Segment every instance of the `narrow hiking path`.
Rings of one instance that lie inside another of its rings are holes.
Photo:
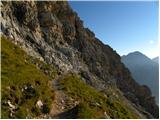
[[[60,80],[61,80],[68,74],[70,74],[70,72],[65,72],[67,73],[63,73],[63,74],[58,76],[54,79],[52,83],[53,83],[53,87],[55,92],[55,97],[51,107],[50,114],[49,113],[50,117],[50,118],[54,119],[58,119],[59,117],[59,119],[70,118],[74,118],[74,113],[75,109],[74,109],[76,105],[75,102],[75,100],[65,94],[60,85]]]
[[[46,115],[42,115],[36,118],[39,119],[64,119],[77,118],[75,117],[76,113],[75,113],[77,108],[76,106],[77,104],[74,99],[73,99],[65,94],[60,85],[60,80],[61,80],[68,74],[70,74],[70,72],[66,72],[61,75],[57,75],[52,81],[52,83],[54,91],[55,96],[53,101],[51,105],[50,113]]]
[[[51,84],[52,84],[54,91],[54,97],[55,95],[53,102],[52,100],[51,108],[49,114],[45,114],[44,116],[44,114],[37,117],[35,118],[38,119],[56,119],[60,118],[60,115],[65,112],[66,100],[67,97],[64,93],[60,88],[60,84],[59,81],[63,79],[65,75],[69,74],[68,73],[64,73],[66,74],[58,75],[53,79]],[[64,116],[63,118],[67,117],[68,116]]]
[[[65,75],[66,76],[68,73],[69,72],[62,74],[64,75],[59,75],[52,81],[55,95],[55,97],[51,107],[50,114],[51,118],[59,118],[59,114],[63,113],[64,112],[65,112],[66,105],[67,99],[67,97],[63,91],[61,90],[59,81],[63,79]]]

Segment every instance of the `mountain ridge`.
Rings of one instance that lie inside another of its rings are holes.
[[[159,89],[158,91],[159,85],[158,87],[159,82],[157,81],[159,81],[158,77],[159,73],[158,70],[159,72],[159,67],[158,63],[154,62],[153,60],[149,58],[145,55],[139,52],[132,52],[125,56],[122,56],[121,61],[122,59],[122,61],[131,72],[132,75],[135,80],[139,83],[143,85],[143,84],[149,86],[151,88],[152,92],[153,95],[156,96],[157,104],[159,100],[157,99],[159,98],[158,95],[159,95],[158,93]]]
[[[152,59],[152,60],[157,63],[159,63],[159,56]]]

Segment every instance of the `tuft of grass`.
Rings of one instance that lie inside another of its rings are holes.
[[[101,93],[96,90],[90,86],[84,83],[77,75],[72,73],[73,74],[69,74],[63,78],[60,82],[61,85],[65,93],[81,103],[78,105],[77,118],[104,118],[104,114],[105,112],[112,118],[139,118],[123,104],[123,101],[110,100],[108,97],[106,97]]]
[[[92,119],[97,118],[95,119],[102,118],[103,118],[103,113],[101,109],[95,107],[91,107],[87,102],[80,102],[79,106],[78,104],[77,118],[80,119]]]
[[[1,92],[2,112],[1,117],[4,118],[33,118],[39,114],[43,114],[43,110],[37,110],[36,105],[37,101],[40,100],[45,104],[45,108],[49,110],[46,111],[49,112],[50,106],[52,101],[54,97],[54,93],[53,89],[51,85],[51,81],[48,81],[52,78],[48,74],[43,71],[46,70],[50,71],[52,77],[56,76],[56,71],[54,68],[48,67],[48,65],[44,63],[37,60],[36,63],[33,58],[27,55],[22,49],[15,45],[9,40],[3,36],[1,38],[1,68]],[[11,116],[10,117],[11,110],[9,110],[9,106],[7,102],[8,100],[12,103],[11,104],[15,105],[16,107],[15,113]],[[30,89],[24,91],[24,89],[26,85],[30,86]],[[41,66],[39,70],[36,64]],[[33,63],[33,61],[37,64]]]

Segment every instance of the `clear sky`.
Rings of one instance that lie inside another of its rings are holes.
[[[70,1],[69,3],[73,9],[73,10],[77,12],[80,17],[84,22],[84,26],[89,28],[95,33],[96,37],[100,39],[104,44],[108,44],[109,45],[121,55],[125,55],[131,52],[138,51],[139,51],[151,58],[158,56],[158,2],[154,1],[142,2],[135,1],[129,2],[125,1],[121,2],[102,1],[91,1]]]

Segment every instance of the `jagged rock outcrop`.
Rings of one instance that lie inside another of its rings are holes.
[[[149,91],[150,91],[147,87],[141,86],[133,80],[129,72],[121,62],[120,57],[110,46],[104,44],[99,40],[95,36],[93,32],[83,26],[83,22],[78,16],[70,7],[67,2],[62,1],[42,2],[37,2],[33,1],[27,2],[15,2],[2,2],[1,5],[2,10],[1,13],[1,27],[2,33],[11,38],[15,44],[17,44],[23,48],[28,54],[57,67],[62,73],[68,71],[72,71],[82,76],[84,81],[98,90],[102,90],[106,89],[108,85],[113,84],[117,86],[123,93],[125,97],[138,107],[141,107],[149,113],[147,113],[150,117],[149,112],[154,118],[158,118],[159,112],[159,108],[155,103],[154,99]],[[140,110],[139,112],[143,114]]]

